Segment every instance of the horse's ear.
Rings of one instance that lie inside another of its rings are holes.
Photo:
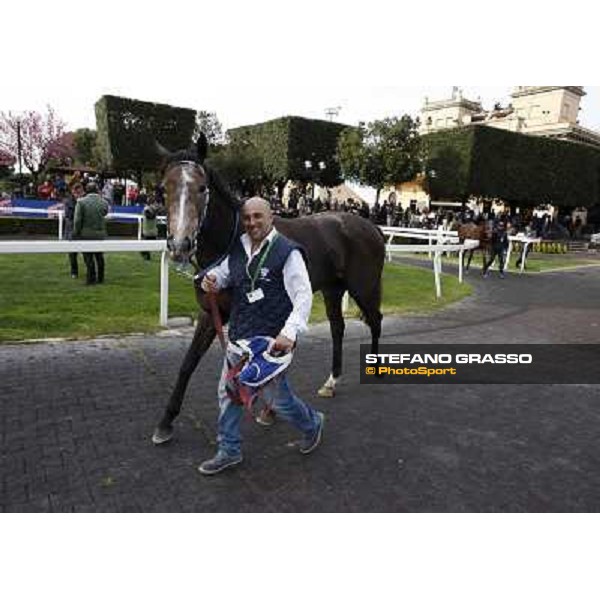
[[[208,141],[206,135],[201,131],[196,143],[196,150],[199,164],[202,164],[206,158],[208,150]]]
[[[169,151],[156,140],[155,141],[155,148],[157,152],[162,158],[166,158],[171,156],[171,152]]]

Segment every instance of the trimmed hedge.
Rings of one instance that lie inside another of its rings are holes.
[[[423,138],[428,152],[427,171],[435,170],[437,176],[429,181],[433,198],[454,198],[465,199],[472,195],[499,199],[527,206],[550,204],[566,207],[590,206],[600,201],[600,150],[587,145],[521,134],[484,126],[475,125],[427,135]]]
[[[97,129],[97,145],[104,166],[119,172],[130,171],[136,173],[146,170],[159,168],[161,158],[156,151],[155,140],[159,142],[169,150],[174,151],[187,148],[191,142],[195,124],[196,111],[188,109],[113,96],[102,96],[95,106]]]
[[[470,194],[471,169],[475,132],[475,128],[459,128],[431,134],[422,137],[424,154],[427,158],[426,169],[429,193],[433,199],[457,199],[466,200]]]
[[[260,124],[232,129],[227,131],[233,144],[250,143],[255,147],[261,159],[265,176],[272,180],[284,181],[289,179],[299,181],[314,181],[329,186],[338,185],[342,180],[340,166],[336,156],[338,139],[341,133],[347,126],[327,121],[309,119],[298,117],[285,117]],[[314,165],[308,172],[304,164],[308,159]],[[318,166],[321,161],[326,165],[326,170],[320,171]]]

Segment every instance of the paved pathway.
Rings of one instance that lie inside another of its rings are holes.
[[[0,346],[0,511],[596,511],[600,509],[600,402],[598,386],[359,386],[358,345],[368,339],[366,327],[357,322],[349,324],[346,345],[346,377],[336,400],[315,399],[315,390],[328,374],[329,344],[326,325],[314,326],[299,350],[292,375],[297,392],[329,415],[323,446],[313,457],[301,457],[290,443],[295,433],[282,423],[270,431],[245,422],[245,462],[240,468],[210,480],[195,471],[198,464],[214,452],[219,347],[213,346],[193,378],[172,444],[155,449],[150,442],[151,431],[165,404],[190,338],[190,332],[77,342]],[[384,342],[431,343],[441,335],[450,343],[596,343],[600,336],[600,268],[570,272],[483,281],[471,274],[477,294],[436,316],[386,319]]]

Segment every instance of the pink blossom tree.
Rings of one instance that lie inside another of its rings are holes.
[[[35,181],[51,160],[62,161],[73,154],[72,136],[65,136],[65,124],[56,114],[52,107],[48,106],[45,114],[34,111],[26,111],[19,115],[8,112],[0,112],[0,149],[17,159],[18,155],[18,129],[20,123],[21,135],[21,155],[23,164],[31,173]]]
[[[0,148],[0,167],[12,167],[16,160],[14,156],[10,153]]]

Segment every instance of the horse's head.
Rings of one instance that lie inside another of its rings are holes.
[[[198,233],[206,217],[209,203],[209,186],[207,170],[203,165],[207,149],[207,140],[202,133],[196,145],[187,150],[171,153],[157,143],[157,149],[164,158],[166,164],[163,181],[166,192],[167,214],[167,245],[172,260],[179,263],[188,263],[193,257],[196,251]]]

